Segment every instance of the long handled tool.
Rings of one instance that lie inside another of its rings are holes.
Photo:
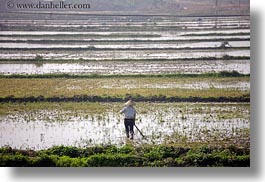
[[[134,124],[134,125],[141,135],[142,137],[146,139],[146,138],[137,126]]]

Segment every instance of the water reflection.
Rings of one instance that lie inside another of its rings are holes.
[[[68,145],[82,147],[103,144],[109,144],[122,145],[126,142],[123,122],[121,117],[117,112],[109,111],[99,114],[88,114],[82,111],[62,111],[54,110],[50,111],[46,110],[40,110],[38,111],[25,111],[0,117],[0,146],[9,145],[12,147],[25,149],[30,148],[37,150],[51,147],[55,145]],[[165,142],[177,142],[184,139],[190,142],[211,142],[217,139],[221,141],[230,138],[240,139],[247,134],[243,132],[249,130],[250,124],[249,106],[242,104],[219,104],[213,103],[209,105],[201,105],[191,104],[187,105],[173,104],[152,104],[148,110],[153,112],[140,112],[144,108],[139,108],[139,112],[136,123],[149,140],[143,141],[140,134],[136,131],[135,142],[142,143],[152,143],[159,144]],[[114,103],[113,107],[117,107]]]
[[[79,74],[159,74],[182,73],[205,73],[209,72],[232,71],[238,71],[239,73],[250,74],[250,61],[246,60],[234,60],[232,61],[168,61],[159,62],[155,61],[136,61],[132,62],[120,61],[98,61],[78,63],[47,63],[35,62],[35,64],[31,63],[4,63],[0,64],[0,73],[3,74],[54,74],[58,73]]]

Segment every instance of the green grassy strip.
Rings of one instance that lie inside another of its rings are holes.
[[[121,74],[115,75],[110,75],[90,74],[79,75],[69,74],[34,74],[30,75],[24,74],[16,74],[8,75],[0,74],[0,78],[27,78],[25,79],[33,78],[31,79],[38,78],[44,78],[42,79],[49,78],[87,78],[85,79],[92,78],[90,79],[97,78],[148,78],[152,77],[157,78],[186,78],[190,77],[193,78],[198,77],[196,78],[215,77],[248,77],[251,75],[249,74],[242,74],[236,71],[229,72],[227,71],[221,71],[223,72],[216,73],[212,73],[192,74],[145,74],[125,75],[119,75]]]
[[[7,147],[0,148],[0,166],[17,167],[25,166],[44,167],[52,166],[61,167],[142,167],[146,166],[153,167],[218,167],[222,166],[237,167],[250,167],[250,150],[247,148],[239,148],[235,146],[223,147],[212,147],[203,145],[195,147],[183,147],[166,145],[148,146],[150,145],[135,147],[131,145],[126,145],[120,148],[113,146],[98,146],[82,149],[75,147],[56,146],[49,149],[40,151],[24,150],[17,150]]]
[[[12,95],[10,96],[4,97],[0,97],[0,103],[5,103],[12,102],[12,103],[19,102],[17,103],[26,102],[124,102],[131,98],[135,101],[138,102],[205,102],[203,103],[210,102],[220,102],[218,103],[225,102],[250,102],[250,98],[249,94],[243,95],[239,97],[191,97],[193,96],[187,97],[168,97],[164,95],[147,96],[137,95],[131,95],[127,94],[129,95],[119,96],[107,96],[85,95],[76,95],[72,97],[67,97],[63,96],[57,97],[45,97],[41,95],[36,97],[32,96],[28,97],[16,97]]]

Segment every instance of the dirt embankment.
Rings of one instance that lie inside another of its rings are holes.
[[[68,97],[50,97],[46,98],[43,96],[33,97],[29,97],[17,98],[12,96],[1,98],[0,97],[0,102],[4,102],[2,103],[9,102],[123,102],[127,100],[131,96],[127,96],[123,98],[121,97],[116,97],[108,96],[104,97],[100,96],[80,95],[76,95],[78,96]],[[136,96],[132,96],[133,100],[137,102],[250,102],[250,98],[246,96],[247,97],[210,97],[206,98],[198,97],[177,97],[155,96],[146,97],[138,95]]]

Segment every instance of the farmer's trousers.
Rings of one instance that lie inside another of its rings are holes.
[[[131,135],[131,138],[133,138],[134,130],[135,119],[125,119],[124,121],[126,133],[128,138],[129,138],[129,131]]]

